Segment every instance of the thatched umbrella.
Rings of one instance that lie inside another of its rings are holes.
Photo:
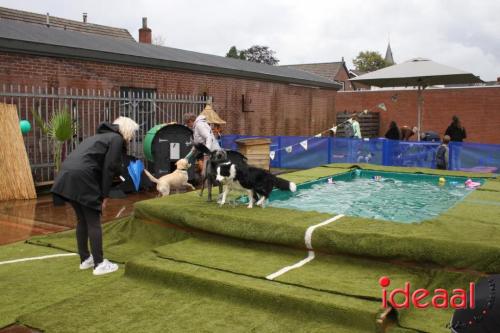
[[[350,80],[352,81],[380,87],[389,87],[412,86],[417,87],[417,139],[420,140],[422,117],[422,110],[423,100],[422,93],[425,88],[432,85],[455,84],[479,83],[483,82],[480,78],[470,73],[461,70],[437,63],[429,59],[420,58],[416,58],[405,62],[362,75]]]
[[[202,110],[201,115],[204,115],[206,118],[208,123],[213,124],[218,124],[222,125],[223,124],[227,124],[225,123],[227,122],[220,118],[220,117],[213,109],[210,103],[208,104],[207,104],[203,111]]]

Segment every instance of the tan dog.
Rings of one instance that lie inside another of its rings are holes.
[[[193,190],[195,190],[194,186],[188,183],[188,175],[187,171],[191,165],[189,163],[186,159],[181,159],[176,162],[177,169],[173,172],[169,174],[163,176],[158,179],[153,176],[146,169],[144,171],[149,179],[153,182],[157,184],[157,189],[162,196],[168,196],[173,188],[178,192],[178,190],[184,187],[189,187]]]

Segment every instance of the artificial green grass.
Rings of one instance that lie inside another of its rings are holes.
[[[84,293],[94,294],[95,290],[119,279],[123,272],[123,267],[115,274],[104,276],[97,278],[92,275],[92,270],[80,271],[79,266],[79,257],[74,255],[69,257],[60,257],[43,260],[31,261],[0,265],[0,279],[2,287],[2,294],[0,308],[0,328],[14,323],[20,314],[27,313]],[[19,243],[11,245],[0,246],[0,258],[5,259],[17,259],[51,254],[62,253],[62,251],[26,244]]]
[[[188,232],[150,221],[141,220],[132,216],[113,221],[103,225],[103,239],[104,253],[105,257],[120,263],[125,263],[131,258],[144,252],[149,251],[158,246],[185,239],[189,237]],[[30,239],[28,243],[61,249],[68,251],[77,252],[75,230],[71,230],[46,236],[40,236]]]
[[[15,317],[23,324],[50,332],[85,331],[89,332],[114,331],[237,331],[372,332],[377,330],[376,317],[380,310],[378,277],[388,275],[393,282],[390,287],[402,287],[404,281],[411,281],[416,287],[445,288],[466,287],[469,281],[477,278],[477,274],[443,270],[439,266],[474,269],[485,272],[500,272],[500,222],[496,218],[500,196],[500,181],[492,175],[461,173],[415,168],[392,168],[364,165],[357,165],[366,169],[402,172],[414,172],[488,178],[485,184],[449,210],[432,220],[409,225],[354,217],[344,217],[315,231],[312,242],[318,256],[315,260],[272,281],[265,280],[266,275],[305,258],[304,233],[308,227],[333,217],[327,214],[272,208],[249,210],[243,206],[219,208],[215,203],[208,204],[194,192],[137,203],[132,217],[116,221],[104,226],[105,256],[126,264],[126,278],[110,274],[111,284],[106,284],[89,274],[88,289],[80,290],[70,282],[59,298],[49,292],[45,301],[27,306],[23,300],[19,306],[0,304],[0,313],[7,313],[9,317],[4,323],[12,323]],[[453,311],[430,309],[426,311],[411,309],[398,312],[398,323],[387,330],[392,333],[427,332],[444,332]],[[353,166],[335,164],[280,176],[299,183],[347,171]],[[71,251],[75,250],[74,231],[33,238],[32,243]],[[58,286],[75,277],[69,270],[58,279],[49,274],[40,276],[45,287],[54,281]],[[0,256],[10,259],[16,256],[15,248],[0,247]],[[412,265],[390,264],[386,259],[412,261]],[[32,294],[23,288],[18,296],[29,300]],[[67,262],[62,270],[70,269],[69,261],[78,257],[55,259]],[[46,247],[36,247],[45,254],[55,250]],[[86,308],[86,316],[81,316],[81,308]],[[81,287],[81,276],[75,275]]]
[[[327,321],[300,315],[295,316],[280,312],[273,312],[242,302],[234,302],[193,292],[188,289],[178,289],[129,278],[124,278],[102,289],[97,295],[85,294],[21,317],[22,322],[32,327],[41,327],[46,332],[62,333],[71,332],[207,332],[319,332],[362,333],[371,331],[337,325],[333,320]]]

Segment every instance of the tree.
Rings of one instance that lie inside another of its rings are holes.
[[[152,44],[154,45],[161,46],[165,46],[166,39],[165,38],[163,35],[154,35]]]
[[[236,47],[237,46],[232,46],[226,55],[226,57],[231,58],[246,60],[245,53],[245,51],[243,50],[238,51]]]
[[[356,69],[357,70],[363,72],[371,72],[388,66],[381,54],[375,51],[361,51],[355,59],[353,59],[353,63]]]
[[[267,46],[255,45],[244,51],[245,56],[246,60],[258,63],[262,63],[270,65],[275,65],[279,63],[279,59],[274,57],[275,52],[273,51]]]

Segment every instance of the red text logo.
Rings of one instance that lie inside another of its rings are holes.
[[[411,291],[411,287],[410,282],[405,282],[404,288],[396,288],[389,292],[386,288],[390,285],[391,281],[388,277],[384,276],[379,279],[379,284],[382,288],[382,305],[385,309],[389,306],[397,309],[410,307],[410,303],[416,308],[426,308],[430,306],[437,308],[445,308],[464,309],[466,308],[475,309],[475,284],[470,282],[468,291],[464,289],[453,289],[451,294],[445,289],[438,288],[431,293],[429,290],[421,288]],[[402,296],[398,303],[395,298],[400,295]],[[431,296],[430,301],[423,301],[429,296]],[[469,303],[467,306],[467,294],[469,294]]]

